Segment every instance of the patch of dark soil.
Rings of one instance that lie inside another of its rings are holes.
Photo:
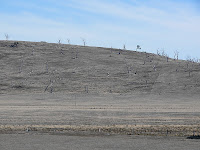
[[[190,136],[186,138],[188,139],[200,139],[200,135],[196,136]]]

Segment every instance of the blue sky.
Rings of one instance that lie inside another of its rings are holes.
[[[174,51],[179,51],[180,58],[184,59],[188,56],[196,58],[200,58],[200,0],[134,0],[27,0],[0,0],[0,39],[5,39],[4,33],[9,33],[11,41],[12,40],[41,41],[56,42],[61,39],[63,43],[67,43],[67,39],[70,39],[71,44],[82,44],[81,37],[86,40],[87,45],[94,46],[122,48],[125,43],[127,49],[135,50],[137,45],[141,46],[141,51],[156,53],[158,49],[163,50],[172,58],[174,55]]]

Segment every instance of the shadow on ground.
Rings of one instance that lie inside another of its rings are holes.
[[[190,136],[186,138],[188,139],[200,139],[200,135],[196,136]]]

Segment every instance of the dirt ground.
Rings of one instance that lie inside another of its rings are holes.
[[[191,61],[177,60],[154,54],[143,52],[106,48],[39,42],[13,41],[0,41],[0,125],[78,125],[102,126],[127,125],[200,125],[200,104],[199,100],[200,86],[199,76],[200,74],[200,64]]]
[[[57,44],[41,42],[32,42],[18,41],[17,47],[12,46],[15,41],[0,41],[0,141],[0,149],[8,150],[13,149],[19,150],[28,149],[81,149],[163,149],[199,149],[199,144],[198,140],[190,140],[186,139],[187,136],[200,135],[200,103],[199,99],[200,83],[199,79],[200,71],[200,64],[189,61],[177,60],[143,52],[130,51],[115,49],[61,44]],[[71,131],[80,132],[90,131],[92,135],[83,134],[75,136],[62,135]],[[144,137],[135,135],[165,135],[165,137]],[[107,136],[114,132],[116,136]],[[183,136],[179,138],[173,136]]]
[[[179,99],[165,98],[165,99],[157,97],[151,97],[139,96],[137,95],[133,96],[97,95],[67,95],[60,93],[55,94],[43,94],[21,95],[5,95],[0,97],[0,119],[1,125],[89,125],[93,126],[118,125],[200,125],[200,103],[198,99],[185,98]]]
[[[181,137],[166,137],[158,136],[160,137],[150,136],[126,136],[128,135],[114,136],[78,136],[60,135],[38,134],[30,133],[25,134],[0,134],[0,149],[5,150],[28,150],[26,149],[33,150],[67,150],[65,149],[75,150],[122,150],[120,149],[128,150],[132,149],[145,150],[190,150],[188,149],[195,150],[199,150],[200,144],[199,140],[194,140],[188,139]]]

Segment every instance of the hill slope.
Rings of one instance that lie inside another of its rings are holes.
[[[153,54],[142,52],[105,48],[61,44],[57,44],[41,42],[30,42],[18,41],[18,44],[13,41],[0,41],[0,93],[15,93],[38,92],[53,92],[76,93],[101,93],[142,94],[188,94],[200,95],[200,64],[180,60],[166,59],[168,58]]]

